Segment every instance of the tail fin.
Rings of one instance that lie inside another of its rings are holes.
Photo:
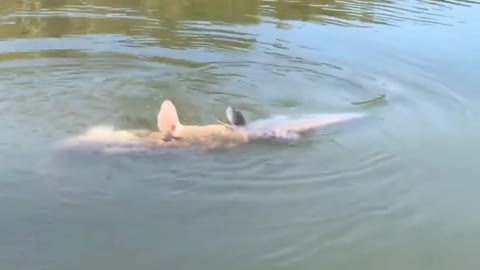
[[[179,120],[176,108],[173,103],[169,100],[165,100],[162,104],[159,112],[157,116],[157,126],[159,130],[159,131],[164,132],[167,134],[172,134],[177,128],[181,126],[181,124]]]

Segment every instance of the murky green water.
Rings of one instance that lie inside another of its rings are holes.
[[[477,269],[480,263],[479,167],[480,135],[479,113],[480,4],[473,1],[450,1],[202,0],[82,0],[4,0],[0,8],[0,163],[0,269],[10,269],[348,269]],[[97,124],[112,124],[121,128],[154,128],[159,104],[165,97],[174,100],[184,123],[210,123],[221,117],[230,103],[243,110],[248,119],[284,114],[357,111],[372,115],[372,120],[317,132],[294,145],[258,145],[210,153],[168,151],[152,155],[105,157],[51,156],[51,145]],[[367,99],[385,93],[387,102],[360,106],[351,103]]]

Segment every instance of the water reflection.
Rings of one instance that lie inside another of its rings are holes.
[[[218,29],[209,29],[211,23],[218,24],[250,25],[268,21],[282,26],[287,21],[313,21],[321,23],[348,26],[366,27],[377,24],[397,25],[403,22],[423,24],[438,24],[447,25],[456,23],[455,18],[446,18],[443,11],[458,6],[471,6],[479,3],[475,1],[461,0],[442,1],[438,0],[410,1],[376,0],[357,0],[353,1],[339,0],[280,0],[276,1],[264,0],[184,0],[180,1],[166,0],[145,0],[139,1],[117,0],[99,0],[77,1],[71,0],[17,1],[7,0],[0,8],[0,12],[3,16],[0,22],[0,38],[31,37],[74,35],[119,33],[131,35],[142,35],[158,39],[163,46],[174,47],[187,47],[193,45],[215,45],[236,48],[247,48],[254,42],[254,37],[241,35],[234,31]]]
[[[196,66],[208,60],[214,61],[223,59],[218,55],[208,55],[209,50],[247,51],[260,47],[268,54],[270,50],[277,54],[284,49],[290,49],[290,44],[284,40],[269,37],[272,28],[289,28],[301,21],[307,21],[330,25],[358,27],[371,27],[377,25],[398,25],[404,23],[438,25],[451,25],[457,23],[458,18],[450,18],[445,11],[460,6],[472,6],[478,2],[465,0],[437,1],[429,0],[414,2],[409,1],[375,0],[336,1],[332,0],[280,0],[276,1],[264,0],[184,0],[180,1],[166,0],[144,0],[140,1],[120,0],[97,0],[79,1],[73,0],[19,1],[7,0],[0,8],[0,40],[0,60],[9,60],[28,57],[49,57],[78,56],[80,52],[95,53],[112,53],[119,57],[148,57],[155,61],[177,64],[185,66]]]

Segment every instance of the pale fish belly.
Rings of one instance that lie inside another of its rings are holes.
[[[297,117],[277,116],[266,119],[254,121],[245,126],[244,128],[247,133],[250,140],[296,140],[300,138],[302,133],[312,130],[318,129],[337,124],[364,117],[364,114],[348,113],[341,114],[327,114],[305,115]]]

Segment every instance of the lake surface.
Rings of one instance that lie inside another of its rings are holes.
[[[90,269],[263,269],[477,269],[480,264],[479,165],[480,137],[480,77],[477,72],[480,61],[480,3],[475,1],[281,0],[83,0],[4,0],[0,8],[0,163],[0,269]],[[119,128],[155,128],[160,103],[167,98],[174,100],[183,123],[204,124],[223,118],[226,107],[232,105],[242,110],[249,121],[280,114],[355,112],[370,114],[370,119],[317,131],[292,144],[254,144],[227,151],[162,151],[154,154],[106,156],[55,155],[51,146],[94,125],[111,124]],[[385,94],[383,102],[356,104]]]

